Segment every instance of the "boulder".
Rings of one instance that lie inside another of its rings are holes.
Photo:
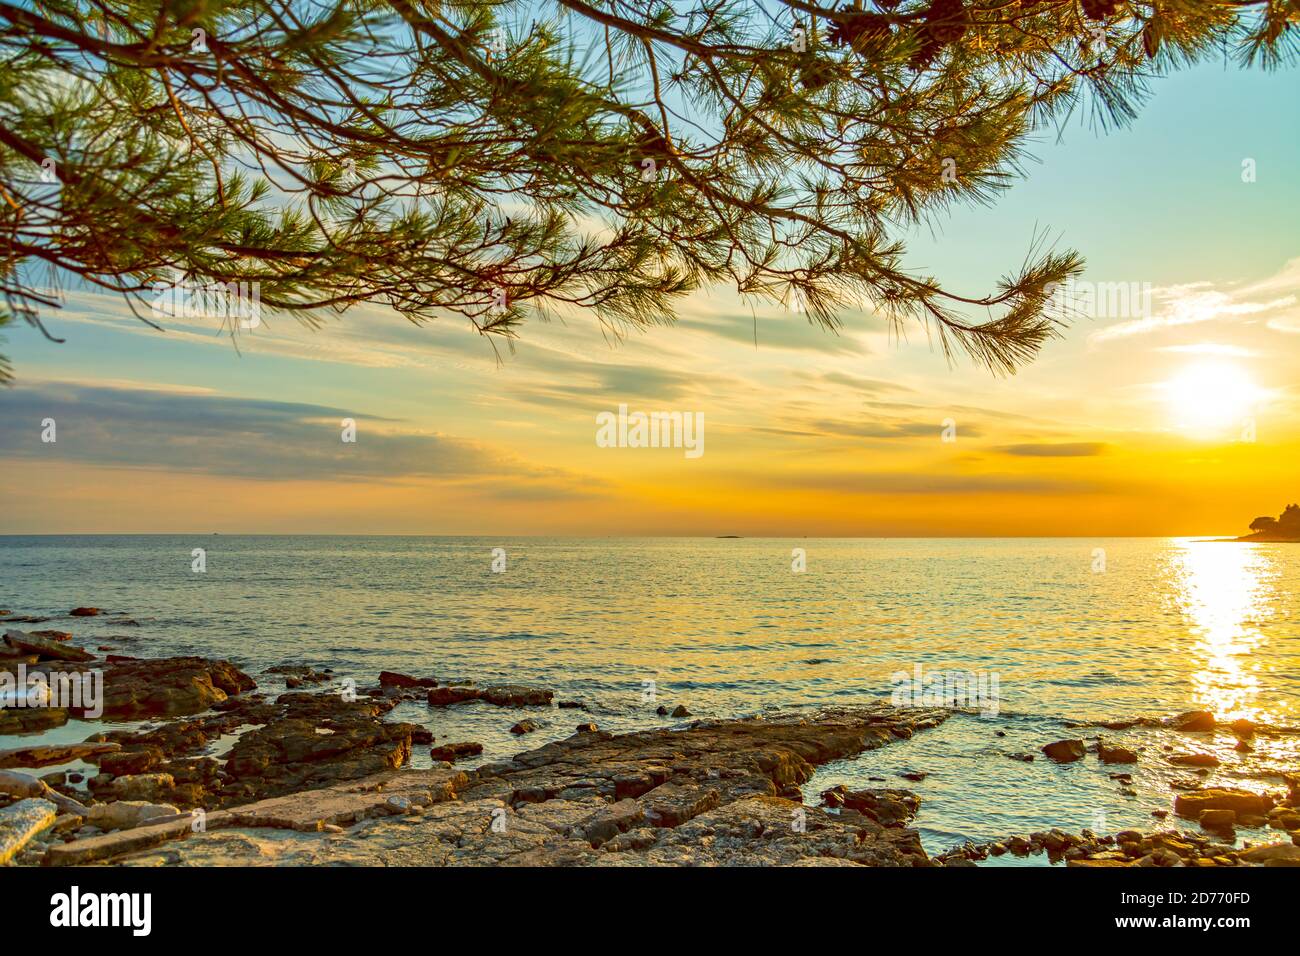
[[[146,801],[159,802],[170,797],[175,788],[176,782],[173,776],[167,773],[146,773],[113,777],[103,791],[118,801]]]
[[[53,803],[61,814],[75,814],[84,817],[88,811],[86,807],[78,801],[55,790],[42,780],[32,775],[15,771],[0,771],[0,793],[19,798],[40,798]]]
[[[553,691],[519,685],[495,685],[485,688],[481,693],[481,699],[496,706],[506,707],[549,706],[553,697]]]
[[[118,659],[105,669],[103,715],[107,720],[180,715],[200,712],[256,687],[256,682],[229,662],[195,657],[153,659]]]
[[[69,615],[75,617],[84,617],[97,616],[102,613],[100,609],[95,607],[78,607],[70,610]]]
[[[608,842],[616,836],[641,825],[645,819],[645,810],[638,801],[631,799],[623,799],[599,811],[575,827],[575,833],[595,846]]]
[[[656,827],[676,827],[706,811],[719,806],[722,801],[722,792],[715,787],[702,784],[667,782],[652,790],[640,798],[646,820]]]
[[[181,813],[177,807],[165,804],[157,804],[144,801],[130,800],[93,804],[89,809],[87,819],[90,825],[106,832],[137,827],[152,822],[161,822],[162,818],[174,817]]]
[[[476,742],[458,742],[430,748],[430,757],[435,761],[453,762],[461,757],[476,756],[483,752],[483,744]]]
[[[1198,818],[1201,827],[1206,830],[1214,832],[1229,832],[1233,830],[1237,821],[1237,816],[1234,810],[1226,809],[1208,809],[1201,811]]]
[[[431,678],[418,678],[396,672],[386,671],[380,671],[379,680],[380,685],[386,687],[390,686],[402,688],[434,688],[438,686],[438,680]]]
[[[1268,797],[1248,791],[1222,788],[1212,788],[1179,794],[1175,799],[1174,810],[1177,815],[1186,819],[1199,820],[1201,813],[1206,810],[1222,809],[1231,810],[1238,815],[1249,814],[1266,814],[1272,807],[1272,800]]]
[[[842,784],[822,793],[823,805],[830,807],[840,807],[863,815],[885,827],[902,827],[907,825],[919,810],[919,798],[912,791],[901,789],[876,789],[850,790]]]
[[[1134,751],[1120,746],[1113,746],[1099,741],[1098,748],[1098,757],[1104,763],[1110,764],[1115,763],[1128,764],[1138,762],[1138,756]]]
[[[1054,742],[1042,747],[1041,752],[1054,761],[1060,763],[1077,761],[1085,755],[1086,749],[1083,741],[1078,739],[1067,739]]]
[[[518,722],[509,729],[512,734],[521,735],[533,732],[539,729],[539,725],[534,721],[530,719],[526,719]]]
[[[47,800],[29,797],[0,810],[0,866],[6,864],[32,840],[53,826],[58,815],[58,808]]]
[[[478,699],[481,692],[477,688],[465,686],[447,686],[430,689],[427,696],[427,701],[430,706],[446,706]]]
[[[1214,754],[1198,752],[1174,755],[1169,758],[1170,763],[1180,766],[1205,767],[1214,767],[1220,765],[1220,760]]]
[[[1257,865],[1276,866],[1300,866],[1300,846],[1293,843],[1279,843],[1275,844],[1259,846],[1240,851],[1238,858],[1244,862]]]
[[[5,642],[16,650],[38,655],[42,658],[74,662],[86,662],[95,660],[94,655],[80,648],[64,644],[59,641],[16,630],[7,630],[4,635]]]
[[[1187,732],[1203,732],[1215,730],[1216,725],[1216,719],[1213,713],[1206,711],[1190,711],[1172,718],[1171,725],[1174,729]]]
[[[670,716],[679,719],[691,716],[689,710],[683,705],[678,705],[671,711]]]

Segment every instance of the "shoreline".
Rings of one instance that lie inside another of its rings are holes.
[[[927,853],[914,826],[925,805],[915,791],[896,787],[852,787],[831,777],[817,795],[803,793],[809,781],[862,754],[934,733],[956,710],[873,704],[758,717],[694,721],[685,707],[660,713],[689,723],[614,735],[586,719],[582,701],[556,701],[550,689],[508,684],[483,686],[381,670],[377,685],[340,695],[331,672],[299,664],[267,668],[285,682],[286,691],[271,695],[231,662],[199,657],[139,658],[110,653],[101,660],[62,631],[24,632],[7,629],[0,667],[35,672],[103,669],[102,723],[126,723],[72,743],[42,743],[50,730],[80,715],[67,709],[0,709],[0,727],[25,726],[30,744],[0,752],[0,856],[23,865],[135,864],[214,865],[405,862],[423,865],[780,865],[967,866],[993,857],[1043,854],[1071,866],[1300,864],[1300,774],[1279,774],[1286,791],[1257,792],[1216,787],[1178,792],[1169,812],[1196,830],[1101,834],[1055,828]],[[425,704],[433,714],[458,706],[498,708],[521,742],[516,755],[462,772],[454,761],[483,752],[475,741],[438,740],[422,725],[385,720],[403,704]],[[1139,755],[1100,736],[1043,742],[1045,760],[1135,764]],[[1230,729],[1242,741],[1295,729],[1218,724],[1210,714],[1180,716],[1171,729],[1191,735]],[[529,750],[522,745],[542,711],[573,716],[574,734]],[[1064,725],[1110,731],[1171,724],[1149,719]],[[412,768],[413,748],[427,744],[433,767]],[[1268,847],[1235,847],[1237,825]],[[40,773],[79,760],[85,772]],[[5,627],[33,617],[8,613],[0,622]],[[97,609],[78,608],[68,617],[97,616]]]

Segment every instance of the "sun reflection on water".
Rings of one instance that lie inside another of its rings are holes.
[[[1279,572],[1268,549],[1248,544],[1181,540],[1173,554],[1174,602],[1184,615],[1197,641],[1191,647],[1190,674],[1194,698],[1199,706],[1214,712],[1221,721],[1240,718],[1266,722],[1278,716],[1261,710],[1257,702],[1260,686],[1258,674],[1263,664],[1256,652],[1268,643],[1260,625],[1269,619],[1276,596],[1273,583]]]

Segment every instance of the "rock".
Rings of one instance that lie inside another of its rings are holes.
[[[559,701],[556,706],[560,709],[571,709],[588,710],[587,706],[582,702],[574,700],[567,700],[565,701]]]
[[[914,830],[885,826],[848,808],[835,815],[773,794],[792,793],[812,776],[814,766],[848,758],[934,726],[951,716],[946,710],[895,709],[883,704],[807,715],[769,715],[765,719],[695,723],[683,730],[660,729],[630,734],[578,734],[461,775],[445,801],[427,806],[423,813],[387,818],[387,799],[406,781],[434,771],[391,771],[354,782],[358,793],[335,797],[317,789],[265,802],[292,802],[294,832],[259,835],[252,827],[287,825],[285,817],[253,811],[259,804],[209,812],[207,833],[178,830],[158,837],[141,831],[165,829],[167,824],[80,840],[46,856],[48,864],[113,859],[130,864],[232,865],[525,865],[812,865],[834,860],[839,865],[925,866],[929,861]],[[340,802],[376,820],[346,833],[321,833],[325,826],[343,822],[313,812],[320,801]],[[162,850],[110,840],[136,833],[132,840],[180,840]]]
[[[192,833],[192,820],[188,814],[179,818],[96,836],[91,836],[58,846],[52,846],[46,854],[45,863],[51,866],[81,865],[111,859],[126,853],[137,851],[172,840],[187,837]]]
[[[1123,764],[1136,763],[1139,756],[1133,751],[1124,747],[1107,745],[1103,742],[1098,743],[1098,757],[1104,763],[1119,763]]]
[[[717,807],[721,802],[721,792],[713,787],[700,784],[667,782],[649,792],[641,799],[646,820],[658,827],[676,827],[706,811]]]
[[[430,757],[436,761],[454,762],[458,758],[469,756],[475,756],[481,754],[483,750],[483,744],[476,742],[459,742],[431,748]]]
[[[1169,757],[1169,763],[1180,766],[1213,767],[1220,764],[1219,760],[1214,754],[1198,753],[1179,754]]]
[[[7,630],[4,635],[5,642],[14,649],[38,655],[42,658],[74,662],[86,662],[94,660],[94,655],[79,648],[63,644],[58,641],[15,630]]]
[[[530,719],[526,719],[518,722],[509,729],[512,734],[521,735],[533,732],[539,729],[539,725],[534,721]]]
[[[1199,823],[1203,829],[1218,832],[1232,832],[1236,822],[1236,813],[1229,809],[1206,809],[1199,814]]]
[[[110,831],[134,828],[153,821],[160,822],[161,818],[173,817],[181,813],[177,807],[165,804],[159,804],[135,800],[123,800],[106,803],[93,804],[89,809],[87,819],[89,824],[103,831]]]
[[[851,790],[841,785],[822,793],[824,805],[849,809],[865,816],[885,827],[904,827],[919,811],[919,798],[911,791],[898,789]]]
[[[77,744],[62,744],[34,745],[26,747],[0,750],[0,769],[37,767],[61,764],[119,750],[121,745],[114,743],[79,743]]]
[[[108,795],[119,801],[149,801],[158,802],[171,796],[176,784],[171,774],[163,773],[146,773],[112,778],[105,790]]]
[[[1243,718],[1232,720],[1228,726],[1232,733],[1242,738],[1249,738],[1255,736],[1256,727],[1253,721]]]
[[[1214,730],[1216,726],[1216,719],[1213,713],[1206,711],[1190,711],[1172,718],[1171,725],[1174,729],[1187,732],[1205,732]]]
[[[399,795],[388,796],[385,802],[384,807],[387,811],[395,815],[403,815],[411,812],[413,805],[409,798]]]
[[[473,687],[459,686],[447,686],[430,689],[427,696],[427,701],[430,706],[446,706],[479,699],[481,693],[479,689]]]
[[[1157,809],[1151,812],[1152,817],[1162,820],[1167,818],[1169,814],[1169,810]]]
[[[407,723],[385,723],[382,718],[394,704],[366,699],[348,701],[339,695],[290,692],[281,695],[276,701],[275,714],[263,726],[247,732],[230,748],[224,769],[230,780],[223,789],[222,805],[227,805],[280,795],[362,777],[403,766],[410,761],[412,734],[423,729]]]
[[[1007,755],[1012,759],[1022,762],[1033,762],[1035,759],[1035,755],[1031,753],[1012,753]]]
[[[1293,843],[1279,843],[1254,847],[1238,852],[1238,858],[1247,863],[1270,866],[1300,866],[1300,847]]]
[[[27,798],[0,809],[0,865],[6,864],[34,839],[53,826],[58,815],[58,808],[47,800],[36,798]]]
[[[1215,788],[1179,794],[1175,799],[1174,810],[1178,816],[1188,819],[1199,819],[1201,813],[1206,810],[1222,809],[1231,810],[1238,814],[1266,814],[1273,804],[1270,798],[1249,791]]]
[[[434,688],[438,686],[438,680],[431,678],[417,678],[396,672],[386,671],[381,671],[379,675],[379,682],[381,686],[391,686],[403,688]]]
[[[537,706],[549,706],[553,697],[553,691],[517,685],[495,685],[484,688],[479,698],[495,706],[510,707]]]
[[[576,726],[575,731],[580,734],[585,733],[594,733],[598,732],[598,728],[596,724],[591,722],[586,722]]]
[[[684,718],[691,716],[689,710],[683,705],[677,705],[671,712],[670,716],[677,719]]]
[[[42,630],[35,630],[28,632],[30,635],[63,643],[69,642],[72,636],[70,632],[50,629],[44,629]]]
[[[163,764],[166,758],[161,748],[156,746],[148,746],[137,750],[121,751],[106,754],[99,757],[98,764],[101,772],[116,775],[128,775],[145,773],[154,770]]]
[[[54,804],[60,813],[85,816],[88,812],[86,807],[76,800],[53,789],[43,781],[29,774],[13,771],[0,771],[0,793],[20,798],[41,798]]]
[[[664,705],[659,705],[656,709],[656,714],[659,716],[668,716],[669,712],[668,708]]]
[[[78,607],[70,610],[69,615],[75,617],[84,617],[97,616],[102,613],[100,609],[95,607]]]
[[[903,779],[913,782],[920,782],[926,779],[928,772],[910,771],[899,772],[898,776]]]
[[[125,660],[116,662],[104,669],[104,691],[103,716],[107,719],[122,719],[190,714],[200,712],[256,687],[254,680],[229,662],[196,657],[179,657],[142,660]]]
[[[265,673],[283,675],[287,688],[294,689],[304,686],[326,683],[333,679],[333,675],[329,668],[323,671],[318,671],[310,665],[296,664],[280,664],[266,669]]]
[[[598,846],[639,825],[645,820],[645,810],[638,801],[631,799],[623,799],[599,811],[575,827],[575,832],[594,846]]]
[[[1082,758],[1086,752],[1084,741],[1077,739],[1067,739],[1054,742],[1040,748],[1042,753],[1054,761],[1059,763],[1072,762]]]
[[[37,732],[66,724],[69,718],[69,713],[66,709],[45,707],[37,708],[0,708],[0,736],[17,735]]]

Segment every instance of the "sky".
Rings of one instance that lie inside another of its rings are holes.
[[[1088,259],[1075,301],[1096,306],[1015,376],[998,377],[959,358],[951,366],[919,325],[898,336],[869,311],[850,314],[838,336],[813,327],[801,313],[743,302],[722,287],[703,291],[682,302],[678,324],[613,341],[590,314],[526,325],[515,347],[500,354],[457,317],[418,327],[379,307],[360,307],[314,331],[292,317],[268,315],[234,344],[213,319],[167,320],[161,333],[135,319],[118,299],[70,292],[64,309],[42,316],[59,345],[24,327],[7,329],[1,349],[14,362],[18,382],[0,393],[0,533],[363,533],[519,535],[1064,536],[1238,534],[1256,517],[1300,499],[1300,128],[1295,71],[1262,74],[1211,63],[1161,80],[1133,126],[1104,134],[1079,121],[1035,137],[1025,177],[990,207],[960,207],[910,234],[907,264],[959,291],[982,295],[1023,260],[1035,236],[1044,233]],[[624,405],[631,411],[703,415],[703,454],[676,448],[601,447],[596,418]],[[55,420],[55,442],[41,441],[46,419]],[[355,423],[355,442],[343,442],[345,418]]]

